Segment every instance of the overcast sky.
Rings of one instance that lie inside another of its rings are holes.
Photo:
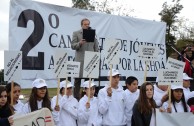
[[[132,12],[131,15],[137,18],[152,20],[160,21],[160,17],[158,14],[162,9],[162,4],[166,1],[169,3],[173,0],[117,0],[120,1],[120,5],[124,5],[124,7],[133,9],[135,10],[133,14]],[[4,50],[8,50],[8,39],[9,19],[9,6],[10,0],[0,0],[0,43],[0,60],[1,58],[0,65],[0,69],[3,69],[4,65],[3,49]],[[184,7],[179,16],[180,17],[184,17],[188,19],[190,20],[188,21],[194,22],[194,15],[193,17],[194,11],[194,0],[181,0],[181,3]],[[64,6],[71,7],[72,5],[71,0],[35,0],[41,2],[54,4]],[[102,1],[104,1],[104,0],[100,0]]]

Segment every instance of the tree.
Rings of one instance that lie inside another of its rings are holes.
[[[95,9],[95,7],[94,6],[90,4],[90,0],[72,0],[73,6],[71,7],[76,8],[88,10],[90,10],[94,11]]]
[[[161,21],[166,22],[166,43],[168,44],[175,45],[176,36],[172,34],[177,30],[176,22],[178,22],[178,16],[177,16],[181,11],[183,8],[183,7],[180,3],[179,4],[180,0],[172,0],[173,5],[168,5],[167,2],[164,2],[163,7],[162,5],[163,10],[158,14],[161,16]],[[169,47],[167,47],[167,56],[169,56],[169,55],[172,51],[173,50]]]

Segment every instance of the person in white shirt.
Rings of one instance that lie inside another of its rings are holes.
[[[164,102],[164,103],[160,109],[161,112],[175,113],[176,112],[190,112],[190,109],[185,100],[183,89],[183,86],[181,86],[171,85],[171,102],[170,106],[168,102]]]
[[[72,94],[73,94],[73,88],[72,90],[73,86],[71,82],[68,82],[67,85],[67,90],[65,95],[64,92],[65,88],[66,84],[65,80],[64,82],[63,80],[61,83],[62,88],[61,88],[60,92],[63,92],[64,95],[63,96],[61,95],[61,98],[59,100],[59,109],[60,107],[59,114],[59,122],[57,126],[77,126],[76,122],[77,118],[78,110],[78,102],[76,98],[74,98]],[[56,105],[56,101],[57,100],[53,101]]]
[[[95,88],[96,84],[93,82],[92,81],[89,87],[89,81],[86,81],[80,86],[84,88],[85,95],[81,98],[79,102],[78,113],[78,126],[101,126],[102,124],[102,116],[99,112],[98,107],[98,98],[97,98],[94,96],[95,92]],[[90,90],[89,92],[89,88],[90,86]],[[90,95],[90,99],[89,97]]]
[[[46,82],[44,81],[46,80],[41,79],[37,79],[33,81],[32,86],[33,87],[30,95],[29,100],[24,106],[22,110],[23,113],[25,114],[35,111],[44,107],[45,107],[52,111],[51,107],[51,103],[49,97],[49,95]]]
[[[119,86],[120,76],[119,71],[114,69],[112,69],[112,79],[111,83],[107,85],[99,91],[98,95],[99,103],[99,110],[103,117],[102,124],[104,126],[124,126],[126,125],[125,108],[125,93],[122,87],[123,86]],[[108,78],[110,81],[110,70],[108,73]]]
[[[190,91],[190,80],[193,80],[193,78],[191,78],[185,73],[183,73],[183,89],[185,97],[186,102],[189,100],[187,99],[194,97],[194,91]]]
[[[131,126],[131,125],[132,109],[135,102],[138,98],[139,96],[138,81],[138,79],[137,78],[133,76],[129,76],[126,80],[125,82],[127,89],[125,90],[126,100],[126,109],[125,114],[127,118],[127,126]]]
[[[21,113],[22,111],[22,109],[24,105],[19,99],[19,98],[21,91],[21,87],[18,83],[14,82],[13,85],[14,85],[13,92],[13,106],[15,113]],[[11,105],[11,83],[8,83],[5,88],[6,88],[6,91],[8,95],[7,97],[9,105],[10,103]]]
[[[168,85],[158,85],[158,76],[156,79],[156,84],[154,86],[154,96],[153,97],[158,107],[161,107],[164,102],[167,101],[168,97]]]

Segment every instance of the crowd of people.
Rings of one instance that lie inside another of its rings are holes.
[[[48,108],[52,113],[53,118],[56,126],[156,126],[156,108],[159,108],[161,112],[166,112],[170,113],[179,112],[194,112],[193,109],[194,104],[193,100],[194,96],[194,92],[189,90],[190,82],[191,78],[185,73],[183,73],[183,86],[171,85],[171,96],[169,96],[168,91],[168,86],[162,85],[162,86],[157,84],[157,79],[155,84],[148,82],[144,82],[138,90],[138,79],[132,75],[128,77],[125,82],[127,89],[123,91],[123,88],[120,84],[120,74],[118,70],[112,69],[112,75],[110,75],[110,70],[108,74],[108,79],[112,78],[106,86],[99,90],[97,98],[94,96],[96,84],[92,81],[86,81],[81,84],[81,87],[84,89],[82,95],[81,99],[77,100],[73,95],[73,85],[71,82],[61,81],[60,84],[60,88],[57,105],[57,96],[55,96],[51,99],[49,98],[49,94],[46,81],[42,79],[37,79],[32,82],[32,88],[30,96],[28,101],[24,105],[19,99],[21,89],[20,85],[14,82],[13,96],[13,105],[11,105],[11,92],[11,82],[5,86],[0,86],[0,118],[1,126],[7,126],[12,125],[14,121],[12,116],[14,113],[27,114],[42,108]],[[168,98],[171,97],[171,105],[169,105]]]

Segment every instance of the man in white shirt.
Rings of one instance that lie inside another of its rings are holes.
[[[111,83],[107,85],[102,89],[100,90],[98,94],[99,102],[99,111],[102,115],[103,116],[102,125],[105,126],[125,126],[126,124],[125,109],[125,96],[124,91],[122,88],[122,86],[119,86],[120,77],[119,74],[118,70],[112,69],[112,78]],[[108,73],[108,80],[110,80],[110,70]]]
[[[187,102],[189,98],[194,97],[194,91],[191,92],[189,86],[190,88],[190,80],[193,80],[193,78],[191,78],[185,73],[183,73],[183,89],[185,97],[186,102]]]

